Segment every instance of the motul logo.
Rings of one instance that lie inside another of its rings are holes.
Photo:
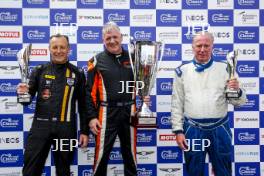
[[[168,135],[160,135],[159,138],[160,141],[176,141],[176,135],[174,134],[170,134]]]
[[[0,37],[3,38],[19,38],[20,37],[20,33],[19,32],[5,31],[0,31]]]
[[[31,55],[38,56],[47,56],[47,49],[32,49],[31,51]]]

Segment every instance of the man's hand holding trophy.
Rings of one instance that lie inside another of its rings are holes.
[[[19,64],[21,75],[21,82],[17,87],[17,102],[20,103],[29,103],[31,100],[31,95],[27,92],[29,92],[28,79],[29,73],[29,69],[28,71],[30,56],[31,52],[32,44],[29,44],[28,46],[20,50],[17,54],[17,59]]]
[[[227,61],[229,77],[229,80],[227,81],[226,92],[225,90],[226,96],[226,98],[230,100],[231,99],[239,98],[241,94],[241,90],[239,89],[239,85],[238,81],[236,77],[236,73],[237,59],[238,51],[236,50],[233,51],[228,53],[226,57]]]

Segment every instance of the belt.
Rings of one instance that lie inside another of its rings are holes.
[[[228,120],[228,115],[225,116],[225,117],[213,119],[212,118],[210,119],[197,119],[186,117],[184,118],[185,122],[186,122],[193,126],[206,130],[211,130],[216,128],[227,122],[228,122],[229,118]]]
[[[132,101],[123,102],[113,101],[106,101],[108,102],[104,101],[101,101],[100,104],[102,106],[118,107],[122,107],[127,106],[134,104],[135,104],[134,100],[130,100]]]

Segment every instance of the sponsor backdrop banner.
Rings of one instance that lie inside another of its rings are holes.
[[[176,176],[186,175],[183,154],[175,142],[175,135],[171,133],[170,113],[173,73],[174,69],[182,63],[192,59],[191,39],[195,32],[203,29],[211,31],[216,39],[213,51],[213,57],[217,60],[225,60],[226,54],[234,49],[238,49],[238,61],[237,72],[240,77],[241,85],[248,93],[248,102],[244,106],[236,108],[229,106],[229,114],[233,137],[233,176],[264,176],[264,25],[264,1],[258,0],[144,0],[0,0],[0,175],[9,176],[20,176],[23,163],[23,147],[32,122],[32,118],[35,107],[35,99],[27,108],[16,103],[16,86],[20,81],[20,76],[18,64],[16,60],[16,53],[24,46],[29,43],[33,43],[30,66],[30,72],[36,66],[49,60],[48,42],[49,36],[58,32],[70,36],[71,50],[69,57],[70,61],[87,72],[87,60],[103,49],[101,28],[106,21],[115,21],[121,28],[125,49],[131,35],[136,40],[145,40],[162,41],[166,43],[161,69],[158,74],[156,83],[151,95],[151,110],[157,114],[158,129],[144,130],[139,130],[137,136],[137,146],[138,176]],[[93,161],[95,141],[93,135],[90,135],[88,148],[84,150],[77,149],[72,167],[72,176],[91,176]],[[117,139],[109,159],[108,176],[124,175],[119,140]],[[44,176],[55,176],[55,169],[53,159],[49,154],[44,171]],[[207,157],[206,176],[213,175],[212,167]]]

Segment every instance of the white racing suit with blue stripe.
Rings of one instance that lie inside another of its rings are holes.
[[[244,104],[246,101],[245,91],[241,89],[239,91],[240,97],[235,99],[227,100],[225,94],[225,89],[228,78],[227,64],[223,62],[217,62],[212,59],[206,64],[201,67],[194,61],[182,65],[176,69],[173,85],[172,102],[172,129],[175,134],[184,133],[189,142],[188,151],[184,151],[187,173],[191,176],[204,176],[204,171],[205,157],[208,152],[211,163],[212,161],[213,170],[216,176],[231,176],[231,162],[232,134],[229,125],[227,113],[228,111],[228,103],[238,106]],[[210,144],[208,147],[202,149],[203,139],[208,140]],[[195,141],[201,141],[196,145],[191,145]]]

